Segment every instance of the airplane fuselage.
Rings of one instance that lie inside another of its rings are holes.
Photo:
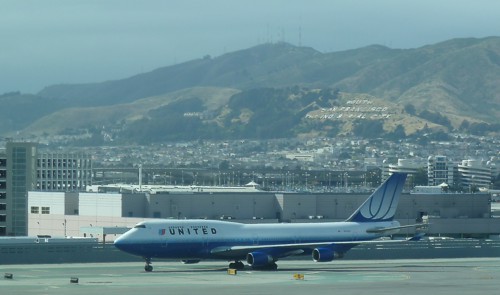
[[[246,254],[240,254],[233,251],[226,253],[219,251],[214,253],[213,250],[219,247],[242,246],[258,246],[282,244],[315,244],[323,242],[348,241],[352,242],[371,240],[384,235],[366,232],[367,230],[380,227],[396,227],[400,224],[396,221],[365,223],[350,222],[300,223],[262,224],[244,224],[232,222],[209,220],[152,220],[141,223],[118,239],[115,242],[121,249],[130,253],[145,257],[195,259],[243,259]],[[303,253],[310,253],[314,247],[301,246]]]

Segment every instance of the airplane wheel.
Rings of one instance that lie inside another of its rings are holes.
[[[278,265],[274,262],[270,264],[269,267],[270,270],[277,270],[278,269]]]
[[[245,265],[240,261],[235,261],[237,262],[233,262],[229,264],[229,268],[233,269],[242,270],[244,269]]]
[[[146,272],[152,272],[153,270],[153,266],[152,266],[148,264],[149,265],[146,265],[144,269],[145,269]]]

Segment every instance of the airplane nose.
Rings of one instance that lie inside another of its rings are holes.
[[[117,238],[114,242],[114,246],[118,249],[122,251],[130,254],[143,256],[142,253],[144,251],[142,245],[135,240],[131,239],[130,235],[125,234]]]
[[[122,250],[124,250],[126,244],[123,238],[123,236],[118,238],[114,241],[114,246],[119,249]]]

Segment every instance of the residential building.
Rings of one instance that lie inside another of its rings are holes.
[[[463,160],[458,166],[458,173],[460,178],[460,182],[463,188],[471,190],[474,187],[480,187],[489,188],[491,185],[493,177],[496,176],[496,167],[489,162],[483,163],[482,161],[470,159],[468,160]]]
[[[398,159],[396,164],[384,164],[382,168],[382,179],[386,179],[388,177],[393,173],[397,173],[398,172],[402,173],[415,174],[421,169],[426,169],[426,163],[421,159]]]
[[[427,169],[428,183],[429,186],[436,186],[445,183],[451,185],[454,183],[453,174],[453,164],[448,160],[446,156],[442,156],[438,155],[439,156],[429,156],[428,159]]]

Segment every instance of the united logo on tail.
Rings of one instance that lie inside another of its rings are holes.
[[[394,173],[350,216],[346,221],[357,222],[391,221],[395,218],[394,217],[402,190],[407,176],[407,174]]]

